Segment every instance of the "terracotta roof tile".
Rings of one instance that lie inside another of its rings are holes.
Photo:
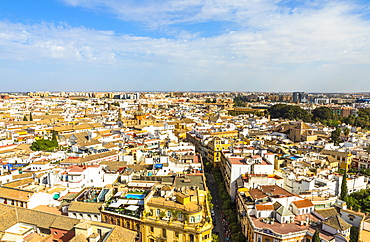
[[[293,201],[292,203],[298,208],[305,208],[314,206],[312,202],[310,200],[306,199],[298,201]]]
[[[260,211],[263,210],[274,210],[274,206],[272,205],[255,205],[256,210]]]
[[[134,242],[136,241],[137,233],[133,231],[117,226],[116,226],[107,237],[106,236],[105,242]]]
[[[30,197],[35,193],[31,191],[22,190],[13,188],[1,187],[0,188],[0,197],[4,198],[17,200],[20,201],[29,201]]]
[[[89,213],[100,214],[100,212],[99,208],[100,208],[102,204],[100,203],[90,203],[84,202],[72,201],[71,204],[68,209],[69,212],[76,212]]]
[[[327,225],[338,230],[343,231],[347,230],[349,228],[353,226],[349,224],[337,215],[337,216],[332,217],[330,218],[326,221],[322,221],[322,223]]]

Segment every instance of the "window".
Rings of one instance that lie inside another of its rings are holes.
[[[201,220],[201,216],[199,215],[195,218],[195,222],[200,222]]]
[[[167,237],[166,229],[163,228],[162,231],[162,235],[163,237]]]
[[[154,233],[154,227],[151,226],[150,228],[150,232],[153,233]]]
[[[157,209],[156,212],[156,216],[160,216],[160,209]]]
[[[167,211],[167,217],[171,217],[171,211]]]
[[[178,220],[182,220],[181,221],[183,220],[183,215],[184,214],[180,213],[178,215]]]
[[[179,232],[175,231],[174,233],[174,237],[177,238],[179,238]]]
[[[194,216],[191,216],[190,219],[190,223],[194,223],[195,221],[195,220]]]
[[[101,229],[97,229],[98,234],[101,236],[102,234],[102,230]]]
[[[190,241],[190,242],[194,242],[194,235],[192,234],[189,235]]]

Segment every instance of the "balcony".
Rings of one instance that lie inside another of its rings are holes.
[[[118,215],[122,215],[132,217],[139,219],[141,218],[143,209],[142,207],[135,211],[127,210],[129,209],[119,208],[113,208],[107,207],[103,209],[105,211],[118,214]]]
[[[169,209],[181,210],[185,212],[192,213],[197,213],[202,211],[202,207],[201,206],[194,203],[191,203],[191,206],[183,205],[182,204],[171,201],[167,201],[163,199],[163,201],[160,201],[152,199],[146,203],[150,206],[161,207]]]

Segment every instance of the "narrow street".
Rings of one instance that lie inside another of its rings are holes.
[[[222,218],[221,214],[222,208],[222,202],[218,195],[218,188],[212,173],[206,173],[207,183],[207,185],[211,193],[212,197],[212,202],[214,206],[213,208],[214,212],[214,216],[213,218],[215,222],[214,225],[213,233],[219,235],[219,241],[222,242],[226,241],[225,239],[223,227],[222,222]]]

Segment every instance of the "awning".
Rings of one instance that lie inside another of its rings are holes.
[[[114,196],[114,197],[118,197],[122,195],[121,194],[124,192],[122,191],[117,192]]]
[[[135,205],[131,205],[126,208],[128,210],[135,211],[140,207]]]
[[[112,203],[108,206],[114,208],[118,208],[119,206],[124,205],[128,203],[128,200],[124,199],[119,199],[116,203]]]
[[[128,200],[127,204],[129,204],[133,205],[138,204],[139,200]]]

